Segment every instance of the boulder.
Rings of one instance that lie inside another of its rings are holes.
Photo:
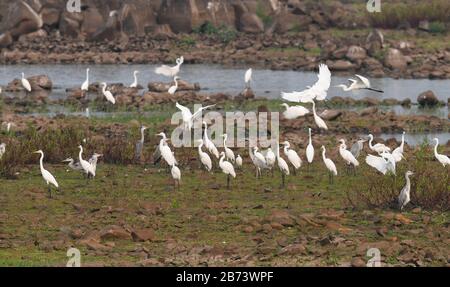
[[[99,27],[102,27],[104,24],[104,19],[98,9],[94,8],[89,8],[82,12],[83,18],[80,28],[81,33],[82,33],[88,37],[88,38],[98,31]]]
[[[384,60],[384,65],[392,69],[397,69],[401,70],[406,68],[407,66],[407,60],[400,50],[392,48],[390,48],[386,54]]]
[[[50,7],[44,7],[40,12],[43,22],[44,25],[53,28],[57,26],[60,21],[61,13],[61,12],[59,9]]]
[[[46,75],[36,75],[38,76],[33,76],[28,78],[28,79],[33,90],[38,89],[51,90],[53,86],[53,84],[50,78]]]
[[[242,32],[249,33],[260,33],[264,31],[264,24],[260,18],[255,14],[247,12],[247,13],[242,14],[242,15],[239,20],[238,30]]]
[[[20,36],[26,34],[39,30],[43,26],[43,22],[41,16],[28,4],[24,1],[15,1],[10,4],[7,14],[3,23],[5,23],[2,28],[2,30],[8,30],[13,38],[16,39]]]
[[[337,71],[345,71],[350,70],[354,68],[356,66],[349,61],[345,60],[338,60],[334,62],[333,62],[329,65],[330,67],[330,69]]]
[[[21,42],[26,42],[31,41],[42,38],[46,38],[48,35],[48,34],[44,29],[40,29],[40,30],[24,35],[21,35],[18,40]]]
[[[9,46],[13,43],[13,39],[11,33],[7,31],[6,33],[0,34],[0,48],[8,47]]]
[[[148,88],[150,92],[164,93],[168,91],[168,89],[174,84],[172,83],[152,82],[148,84]],[[178,80],[178,87],[177,91],[196,91],[200,90],[200,86],[199,83],[196,83],[192,84],[182,80]]]
[[[82,15],[79,13],[70,13],[66,11],[64,12],[63,12],[60,18],[59,29],[60,32],[62,36],[67,37],[73,38],[77,38],[80,33],[81,27],[81,23],[83,19]]]
[[[149,2],[152,1],[138,1],[140,2],[135,4],[129,3],[124,4],[120,12],[119,11],[121,22],[122,20],[123,31],[129,35],[133,34],[134,35],[141,36],[145,35],[145,31],[150,28],[154,28],[157,24],[156,19],[156,14],[153,10]]]
[[[417,101],[418,102],[420,106],[434,106],[438,104],[439,102],[437,98],[434,93],[430,90],[429,90],[422,93],[418,96]]]
[[[366,50],[363,48],[362,47],[353,45],[349,47],[347,52],[346,55],[347,58],[352,61],[362,60],[366,58],[367,56]]]
[[[333,121],[335,120],[342,115],[342,112],[338,110],[327,110],[329,109],[325,110],[319,116],[325,120],[329,121]]]

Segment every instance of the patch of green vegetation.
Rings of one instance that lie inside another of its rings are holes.
[[[431,33],[443,33],[447,32],[447,28],[445,23],[437,21],[434,21],[429,24],[429,29]]]
[[[256,14],[263,22],[265,27],[269,27],[273,22],[273,18],[264,11],[264,4],[260,1],[262,0],[258,0],[257,6],[256,9]]]
[[[191,36],[189,35],[185,35],[179,40],[178,45],[181,46],[183,48],[191,48],[195,46],[196,44],[196,40]]]
[[[201,34],[211,36],[219,40],[225,44],[226,44],[236,39],[237,35],[237,31],[234,29],[230,27],[225,25],[221,25],[217,27],[215,26],[210,22],[205,23],[199,27],[193,29],[193,32],[197,34]]]

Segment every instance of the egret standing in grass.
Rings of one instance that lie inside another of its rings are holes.
[[[94,153],[92,157],[89,160],[89,162],[91,166],[92,170],[94,174],[93,176],[95,177],[96,171],[98,160],[98,159],[104,155],[100,154]]]
[[[112,93],[106,89],[107,87],[107,85],[104,81],[102,84],[102,92],[104,96],[107,100],[109,102],[113,104],[113,106],[116,102],[116,101]]]
[[[319,129],[329,130],[324,120],[317,115],[316,108],[314,100],[311,100],[310,103],[312,103],[313,107],[313,112],[314,120]]]
[[[325,165],[328,170],[329,174],[329,183],[332,184],[334,180],[333,181],[334,176],[337,176],[337,170],[335,165],[333,161],[330,159],[326,157],[326,150],[324,146],[322,144],[322,155],[323,161]]]
[[[181,57],[176,59],[176,65],[172,67],[165,65],[163,65],[155,69],[155,73],[158,74],[168,77],[174,78],[173,77],[177,76],[180,71],[180,68],[183,63],[184,63],[184,58],[182,55]]]
[[[284,119],[285,118],[289,120],[304,116],[309,113],[309,110],[304,107],[299,105],[297,106],[290,106],[286,103],[284,103],[280,105],[283,106],[287,109],[283,112]]]
[[[177,76],[175,76],[173,80],[175,84],[168,89],[168,93],[171,95],[174,95],[176,92],[178,88],[178,83],[179,77]]]
[[[55,186],[59,191],[59,186],[54,176],[48,171],[44,168],[43,164],[44,154],[42,150],[38,150],[40,151],[33,152],[41,155],[40,160],[40,168],[41,174],[48,187],[48,191],[50,199],[52,197],[51,190],[51,185]]]
[[[253,161],[256,167],[257,172],[256,174],[257,178],[261,178],[262,176],[262,170],[266,168],[267,168],[266,158],[261,154],[263,153],[258,152],[258,148],[256,146],[254,147],[253,148]]]
[[[236,174],[233,166],[230,162],[226,161],[225,160],[225,153],[221,151],[220,156],[219,167],[221,168],[223,173],[227,175],[227,189],[230,189],[230,177],[231,175],[234,179],[236,176]]]
[[[385,152],[390,152],[391,149],[385,145],[380,143],[378,143],[374,145],[372,144],[373,140],[373,135],[371,134],[368,135],[369,139],[369,148],[373,151],[374,151],[380,154],[380,153]]]
[[[239,168],[237,169],[242,169],[243,164],[243,160],[241,156],[238,154],[236,158],[236,166]]]
[[[226,159],[231,161],[233,164],[235,161],[235,157],[234,153],[231,149],[227,147],[226,142],[228,138],[228,135],[226,134],[224,134],[222,135],[223,139],[223,146],[225,151]]]
[[[84,93],[88,92],[89,86],[89,68],[87,68],[86,71],[86,79],[81,86],[81,88],[82,94],[86,94]]]
[[[246,89],[250,88],[250,83],[252,80],[252,70],[250,67],[245,73],[244,79],[245,81]]]
[[[174,164],[173,164],[171,168],[171,173],[173,180],[174,178],[174,184],[176,188],[177,186],[179,190],[180,187],[181,181],[181,172],[179,168]]]
[[[434,149],[434,154],[436,159],[445,167],[446,165],[450,165],[450,158],[448,156],[441,154],[438,153],[437,149],[439,145],[439,140],[438,138],[434,138],[434,140],[436,143]]]
[[[270,147],[269,147],[266,152],[265,157],[267,167],[271,172],[273,177],[274,168],[276,161],[276,156],[275,154]]]
[[[88,180],[90,176],[95,177],[95,172],[93,169],[91,164],[87,161],[82,158],[83,150],[83,148],[80,144],[79,149],[80,149],[79,154],[79,161],[82,168],[87,177]]]
[[[339,147],[339,151],[340,155],[344,160],[346,163],[348,167],[352,167],[354,170],[355,173],[356,171],[356,167],[359,166],[359,162],[358,161],[353,155],[350,151],[347,150],[347,147],[344,139],[340,139],[339,142],[341,143]]]
[[[141,135],[141,139],[136,143],[135,157],[137,161],[138,161],[142,160],[144,144],[145,140],[145,130],[148,128],[144,126],[142,126],[140,130]]]
[[[277,159],[277,163],[281,173],[282,178],[282,182],[281,187],[284,188],[285,186],[285,176],[290,174],[289,167],[285,160],[280,156],[280,149],[278,141],[277,143],[277,153],[276,155]]]
[[[215,145],[209,138],[208,136],[207,123],[203,121],[204,129],[204,136],[203,138],[205,146],[209,152],[209,153],[213,155],[218,159],[219,159],[219,154],[218,150]]]
[[[406,184],[401,191],[399,196],[398,199],[398,205],[400,210],[404,210],[403,209],[410,201],[410,195],[411,185],[410,178],[408,178],[414,174],[414,173],[410,171],[407,171],[405,174]]]
[[[130,88],[137,88],[138,86],[138,80],[137,75],[139,74],[139,70],[138,72],[137,70],[133,72],[134,81],[130,86]]]
[[[165,133],[161,133],[156,136],[159,136],[163,138],[160,140],[159,149],[162,157],[166,162],[169,167],[171,167],[176,164],[177,164],[177,162],[170,148],[167,144],[167,139]]]
[[[30,93],[32,91],[30,83],[25,77],[25,75],[22,71],[22,76],[21,83],[23,87],[26,91],[26,92]]]
[[[336,86],[342,88],[344,92],[364,89],[377,92],[380,93],[385,93],[381,90],[379,90],[371,88],[371,86],[370,82],[367,78],[357,74],[355,76],[359,79],[357,80],[351,79],[347,80],[351,83],[348,87],[343,84]]]
[[[212,163],[211,159],[207,153],[202,151],[202,146],[203,148],[204,143],[202,139],[198,140],[199,145],[198,148],[199,157],[202,165],[203,165],[208,172],[211,172],[212,168]]]
[[[284,153],[288,159],[289,162],[293,165],[294,169],[294,175],[296,175],[297,171],[301,166],[302,165],[302,161],[300,157],[297,153],[297,152],[292,149],[290,149],[290,144],[288,141],[284,141],[286,142],[283,142],[284,148]]]
[[[313,162],[314,156],[314,148],[312,142],[312,137],[311,132],[312,134],[312,129],[310,128],[308,128],[309,136],[309,142],[306,149],[306,157],[309,164],[311,164]]]
[[[82,171],[83,169],[78,161],[76,164],[74,160],[75,159],[69,158],[66,159],[61,162],[68,163],[68,167],[73,170],[76,171]]]

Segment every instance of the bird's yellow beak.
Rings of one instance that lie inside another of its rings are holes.
[[[40,152],[38,151],[34,151],[35,152],[32,152],[36,154]]]

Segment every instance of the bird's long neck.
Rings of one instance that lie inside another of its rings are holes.
[[[175,83],[175,87],[178,88],[178,80],[176,79],[174,79]]]
[[[138,82],[137,77],[137,73],[134,73],[134,85],[137,85],[137,80]]]
[[[407,189],[410,190],[410,186],[411,186],[409,175],[405,175]]]
[[[141,129],[141,143],[144,143],[144,129]]]
[[[203,142],[199,144],[198,149],[199,154],[202,154],[202,150]]]
[[[224,148],[228,147],[226,145],[227,138],[227,135],[225,135],[223,141]]]
[[[312,144],[311,131],[310,129],[309,132],[309,144]]]
[[[88,82],[89,80],[89,70],[86,70],[86,78]]]
[[[277,144],[277,155],[276,153],[278,159],[279,157],[280,159],[280,150],[278,142]]]
[[[106,85],[103,85],[102,88],[103,93],[106,93]]]
[[[438,154],[437,148],[438,148],[439,143],[437,140],[434,148],[434,153],[436,157]]]
[[[224,160],[225,156],[226,155],[222,155],[222,157],[220,159],[219,163],[222,164]]]
[[[82,156],[83,150],[81,147],[79,153],[79,158],[80,162],[83,161]]]
[[[326,151],[327,150],[323,149],[322,154],[323,160],[327,159],[326,158]]]
[[[45,154],[41,153],[40,162],[40,168],[42,172],[44,169],[43,163],[44,155]]]
[[[370,137],[369,142],[369,146],[372,150],[373,149],[372,140],[373,142],[373,137]]]
[[[316,113],[316,108],[315,103],[316,102],[312,101],[313,111],[314,116],[318,115]]]
[[[403,133],[402,136],[402,141],[400,146],[402,150],[404,147],[404,137],[405,137]]]

